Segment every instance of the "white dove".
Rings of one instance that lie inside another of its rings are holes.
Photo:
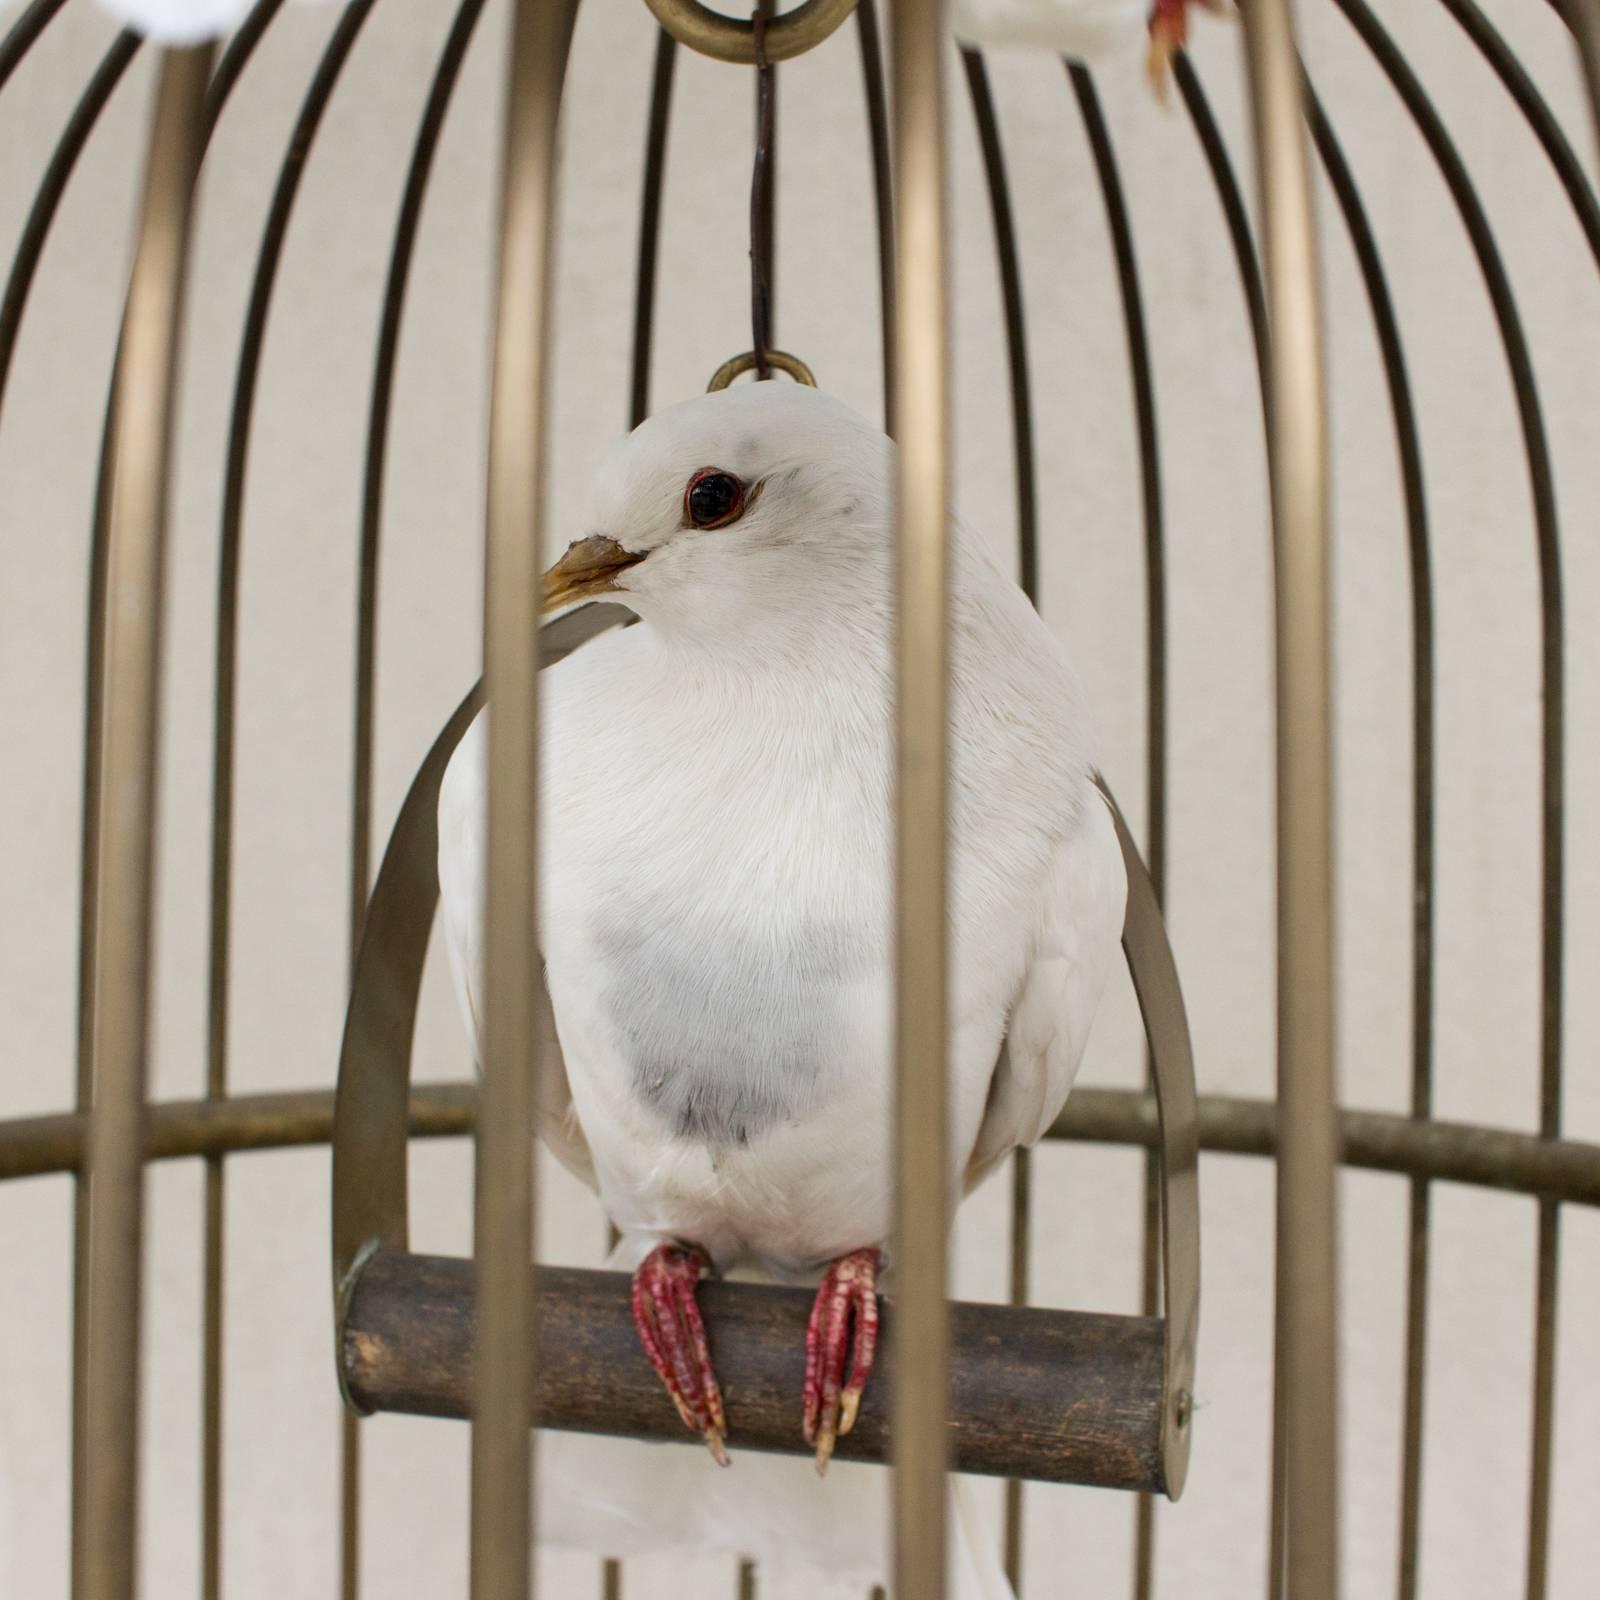
[[[561,1159],[595,1186],[635,1268],[634,1309],[645,1351],[689,1424],[723,1461],[726,1421],[694,1295],[700,1276],[745,1266],[780,1281],[818,1282],[798,1421],[824,1469],[838,1433],[848,1432],[872,1362],[878,1267],[891,1242],[891,441],[845,405],[810,389],[772,380],[697,398],[657,414],[614,447],[598,469],[588,530],[544,576],[545,611],[612,595],[640,617],[543,674],[540,938],[560,1057],[541,1098],[541,1132]],[[1066,1099],[1120,941],[1126,883],[1112,816],[1093,782],[1083,698],[1055,636],[959,522],[952,555],[950,1183],[966,1188],[1049,1127]],[[439,798],[439,873],[445,939],[474,1036],[481,1019],[486,731],[481,714],[449,763]],[[849,1512],[858,1495],[806,1500],[819,1523]],[[644,1499],[659,1508],[665,1491],[658,1464]],[[732,1526],[726,1544],[749,1552],[748,1531]],[[758,1473],[796,1465],[764,1456]],[[706,1527],[730,1519],[704,1507]]]

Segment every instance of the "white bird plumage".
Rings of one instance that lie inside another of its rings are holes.
[[[817,392],[773,381],[695,399],[658,414],[617,445],[599,467],[589,531],[644,557],[615,578],[617,597],[642,619],[580,651],[544,674],[539,924],[553,1020],[540,1130],[563,1161],[593,1184],[624,1239],[616,1264],[633,1265],[663,1238],[695,1242],[727,1269],[811,1282],[833,1257],[891,1241],[890,441],[844,405]],[[952,554],[951,930],[951,1183],[968,1187],[1013,1150],[1038,1140],[1064,1104],[1118,946],[1126,884],[1111,817],[1092,781],[1086,713],[1076,680],[1052,632],[959,522]],[[840,1536],[838,1516],[878,1502],[848,1465],[820,1484],[802,1462],[746,1455],[724,1476],[703,1458],[683,1461],[684,1502],[664,1493],[656,1451],[622,1441],[566,1439],[558,1486],[566,1504],[542,1523],[555,1537],[630,1551],[680,1541],[869,1570],[882,1551],[871,1528]],[[481,715],[450,762],[441,791],[439,871],[446,943],[474,1034],[480,1014],[486,728]],[[731,527],[684,527],[685,482],[712,465],[751,485],[747,509]],[[992,1555],[966,1551],[974,1600],[1007,1593]]]
[[[959,41],[988,48],[1041,50],[1086,61],[1144,43],[1150,12],[1150,0],[950,0],[950,20],[953,33]]]

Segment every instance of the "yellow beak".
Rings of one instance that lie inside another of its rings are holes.
[[[547,614],[581,600],[597,597],[616,590],[619,573],[645,559],[645,554],[626,551],[613,539],[595,535],[573,543],[559,560],[544,574],[541,613]]]

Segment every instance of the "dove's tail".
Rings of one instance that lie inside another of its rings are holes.
[[[811,1458],[739,1451],[736,1433],[730,1440],[732,1466],[720,1469],[698,1442],[660,1444],[579,1434],[544,1434],[540,1445],[538,1527],[541,1540],[556,1546],[623,1558],[669,1551],[743,1556],[758,1563],[763,1600],[803,1595],[809,1600],[863,1600],[873,1585],[887,1584],[889,1475],[883,1467],[834,1459],[825,1478],[818,1478]],[[987,1537],[969,1486],[953,1478],[949,1600],[1015,1600],[993,1540]]]

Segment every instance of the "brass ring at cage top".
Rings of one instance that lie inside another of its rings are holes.
[[[720,61],[749,65],[756,61],[753,21],[737,19],[711,9],[695,0],[644,0],[657,20],[679,43]],[[765,33],[765,54],[768,61],[776,63],[803,54],[828,38],[855,8],[856,0],[804,0],[803,4],[770,20]]]
[[[728,359],[716,371],[707,385],[707,393],[714,393],[729,387],[735,379],[757,368],[758,358],[753,350]],[[817,387],[814,375],[806,364],[789,353],[777,350],[768,350],[766,354],[767,365],[789,375],[794,381],[805,386]]]

